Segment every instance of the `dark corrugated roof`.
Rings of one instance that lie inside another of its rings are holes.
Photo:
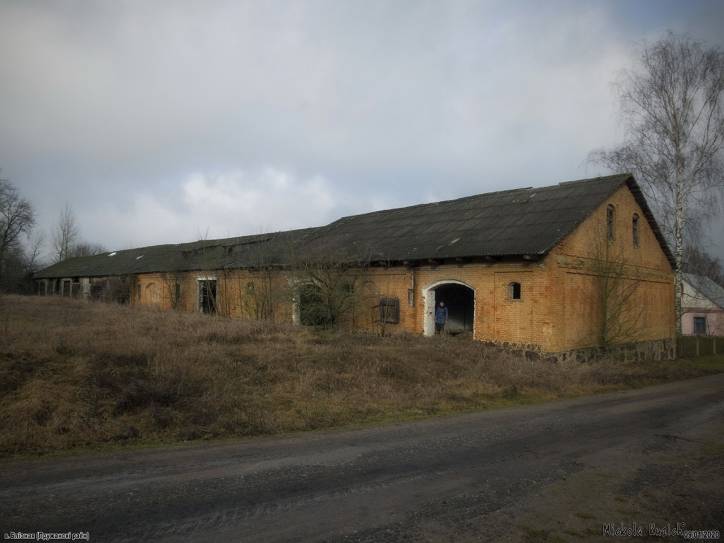
[[[572,231],[623,183],[629,186],[648,219],[673,267],[673,259],[638,186],[630,174],[610,176],[562,183],[550,187],[517,189],[483,194],[445,201],[344,217],[326,226],[301,230],[173,245],[163,245],[116,252],[113,257],[108,254],[72,259],[56,264],[38,273],[36,277],[98,276],[150,272],[255,267],[262,265],[290,265],[298,257],[341,260],[349,262],[393,262],[487,256],[502,257],[521,256],[542,257]]]
[[[302,245],[305,237],[315,230],[314,228],[213,240],[203,240],[189,243],[152,246],[116,251],[93,256],[73,258],[60,262],[42,270],[35,274],[36,278],[125,275],[130,274],[160,272],[177,272],[199,270],[214,270],[228,268],[241,268],[286,265],[291,249]]]

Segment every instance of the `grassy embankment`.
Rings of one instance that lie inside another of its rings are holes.
[[[393,420],[519,404],[632,387],[724,371],[724,356],[660,363],[552,364],[495,352],[476,342],[452,338],[386,337],[337,332],[322,332],[292,327],[63,299],[0,296],[0,455],[63,450],[113,444],[168,443],[196,439],[269,434]]]

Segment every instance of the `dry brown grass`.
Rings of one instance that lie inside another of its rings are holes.
[[[452,338],[386,337],[336,332],[321,332],[284,326],[65,299],[7,296],[0,299],[0,454],[53,451],[109,443],[141,443],[280,433],[501,406],[629,387],[704,374],[721,369],[721,363],[707,368],[690,362],[630,364],[554,364],[498,353],[476,342]]]

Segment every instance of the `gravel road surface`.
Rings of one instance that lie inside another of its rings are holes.
[[[380,427],[147,450],[23,460],[6,460],[0,463],[0,532],[88,532],[92,541],[559,541],[577,541],[601,538],[604,523],[686,523],[689,528],[722,529],[724,496],[724,374],[641,389],[526,407],[490,411]]]

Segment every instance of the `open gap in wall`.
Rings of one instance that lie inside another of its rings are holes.
[[[206,314],[214,314],[217,310],[217,281],[214,279],[203,279],[198,280],[199,300],[199,310]]]
[[[474,329],[475,293],[473,289],[463,284],[450,282],[437,285],[427,290],[426,297],[426,305],[428,306],[425,317],[425,335],[431,335],[437,331],[455,335],[465,334],[472,337]],[[444,319],[443,323],[439,322]]]

